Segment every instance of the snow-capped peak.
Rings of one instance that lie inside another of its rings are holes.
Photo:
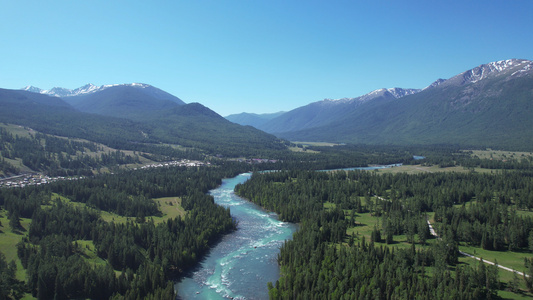
[[[35,93],[41,93],[42,91],[43,90],[37,87],[31,86],[27,86],[21,89],[23,90]]]
[[[470,70],[466,71],[447,80],[440,79],[436,81],[429,86],[424,89],[426,89],[442,85],[462,85],[480,82],[485,79],[503,75],[506,76],[522,76],[529,73],[533,68],[533,61],[521,59],[507,59],[509,60],[504,60],[483,64]]]
[[[397,99],[413,94],[415,94],[421,91],[420,89],[414,89],[392,88],[381,88],[361,96],[353,98],[329,99],[325,99],[321,102],[326,103],[344,103],[353,102],[362,103],[382,96],[389,97],[393,97]]]
[[[508,59],[510,60],[505,60],[493,62],[486,64],[484,64],[463,73],[463,77],[466,82],[475,83],[486,78],[492,74],[502,72],[514,67],[520,64],[524,63],[524,61],[513,59]]]
[[[401,98],[405,96],[410,95],[417,93],[421,91],[420,89],[412,89],[394,88],[390,88],[386,90],[396,98]]]
[[[378,97],[387,95],[387,94],[397,99],[409,95],[417,93],[422,90],[418,89],[414,89],[392,88],[382,88],[373,91],[369,93],[362,96],[358,97],[360,100],[365,101],[373,99]]]
[[[100,89],[100,88],[90,83],[83,86],[72,91],[73,94],[85,94],[94,92]]]
[[[28,91],[36,93],[45,94],[53,96],[62,97],[69,97],[82,95],[96,92],[101,91],[108,88],[118,86],[130,86],[140,88],[145,88],[150,87],[150,85],[141,83],[123,84],[117,84],[97,86],[90,83],[80,87],[73,90],[59,87],[55,87],[49,90],[43,90],[39,88],[31,86],[28,86],[22,89]]]

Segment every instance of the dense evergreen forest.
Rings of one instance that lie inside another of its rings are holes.
[[[2,254],[0,258],[0,283],[4,294],[2,299],[17,298],[27,292],[40,299],[64,299],[81,298],[104,299],[174,299],[174,289],[172,281],[194,266],[210,247],[223,233],[236,229],[228,209],[215,205],[212,197],[205,193],[220,184],[222,178],[232,177],[246,170],[244,164],[227,163],[219,166],[195,168],[176,167],[129,171],[75,181],[63,181],[37,187],[0,189],[0,205],[3,209],[0,214],[8,216],[10,230],[21,232],[25,230],[21,223],[22,218],[32,218],[26,237],[16,245],[17,254],[28,278],[25,284],[15,278],[16,265],[7,262]],[[152,198],[178,195],[181,199],[181,205],[186,212],[185,216],[154,222],[153,218],[162,215]],[[106,221],[100,215],[104,212],[109,212],[118,217],[123,216],[129,217],[122,222]],[[93,249],[101,263],[87,260],[87,256]]]
[[[3,174],[16,174],[20,172],[12,161],[19,161],[27,168],[49,175],[87,175],[83,180],[53,182],[45,185],[0,189],[0,217],[5,234],[12,233],[20,240],[10,260],[0,254],[0,299],[17,299],[28,293],[40,299],[92,298],[97,299],[174,299],[173,281],[195,266],[211,245],[222,235],[234,229],[235,225],[228,210],[217,206],[206,192],[220,184],[222,179],[245,171],[279,170],[271,173],[254,173],[251,180],[236,189],[241,195],[266,208],[277,212],[283,220],[302,224],[294,239],[282,247],[279,258],[284,273],[278,282],[269,284],[271,297],[275,299],[342,299],[445,298],[470,299],[496,298],[501,285],[496,268],[482,264],[470,266],[458,263],[458,244],[466,244],[488,250],[530,252],[533,248],[533,221],[524,212],[533,208],[533,159],[528,155],[500,158],[480,157],[457,146],[414,146],[410,147],[345,145],[331,147],[299,146],[297,152],[281,149],[257,152],[260,162],[249,159],[225,159],[231,149],[221,148],[218,156],[210,156],[198,149],[177,147],[170,145],[134,144],[135,151],[102,151],[102,144],[37,133],[18,135],[0,127],[0,166]],[[329,173],[315,170],[397,163],[439,167],[460,167],[465,173],[389,174],[355,171]],[[131,171],[121,170],[119,166],[147,161],[162,161],[181,158],[208,160],[212,167],[187,168],[183,167],[162,168]],[[180,197],[180,205],[186,213],[175,218],[165,218],[155,198]],[[368,237],[351,234],[360,214],[371,214],[380,221]],[[441,240],[436,240],[430,235],[426,219],[431,215]],[[394,237],[404,235],[411,246],[396,248]],[[524,264],[533,275],[533,259]],[[99,168],[106,168],[108,173],[92,176]],[[533,281],[526,281],[527,288],[533,289]],[[499,170],[480,174],[483,169]]]
[[[120,151],[104,152],[102,147],[97,146],[95,143],[72,140],[36,133],[27,137],[23,137],[9,133],[6,129],[0,128],[0,155],[2,158],[1,170],[5,173],[17,173],[18,169],[14,166],[6,163],[6,159],[20,159],[22,164],[33,171],[45,172],[49,176],[93,175],[92,170],[100,168],[126,164],[139,163],[139,157],[128,155]],[[95,155],[88,155],[89,151]]]
[[[312,172],[308,171],[284,171],[253,174],[250,180],[236,187],[238,194],[266,208],[277,212],[282,220],[301,223],[300,230],[280,249],[279,262],[282,267],[282,276],[276,284],[269,283],[271,299],[404,299],[488,299],[497,297],[497,290],[501,288],[496,267],[480,263],[474,266],[458,264],[458,243],[465,243],[490,250],[510,250],[529,253],[533,248],[533,221],[530,216],[519,214],[518,210],[530,211],[533,206],[533,172],[515,170],[484,174],[471,172],[462,173],[382,174],[365,171]],[[380,219],[381,226],[375,227],[370,237],[347,235],[348,229],[358,225],[357,216],[362,213],[369,213]],[[426,220],[429,213],[434,213],[437,230],[443,239],[432,240]],[[405,235],[410,247],[387,247],[396,235]]]

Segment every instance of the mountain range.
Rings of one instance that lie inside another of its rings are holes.
[[[509,59],[481,65],[461,73],[448,79],[438,79],[424,89],[404,89],[400,88],[380,89],[359,97],[334,100],[326,99],[300,107],[257,125],[259,129],[293,141],[316,141],[350,143],[384,144],[458,144],[476,147],[530,148],[533,144],[533,112],[531,108],[533,104],[533,61],[519,59]]]
[[[186,105],[182,100],[162,90],[147,84],[137,83],[127,84],[103,85],[99,87],[91,84],[88,84],[74,90],[59,87],[55,87],[49,90],[43,90],[37,87],[29,86],[22,89],[30,92],[59,97],[79,111],[103,115],[119,117],[134,117],[140,113],[142,115],[147,112],[169,109],[177,105]]]
[[[286,149],[286,142],[279,138],[295,141],[314,141],[365,144],[458,144],[467,146],[524,149],[530,150],[533,143],[533,61],[520,59],[511,59],[484,64],[447,79],[438,79],[424,89],[389,88],[377,90],[356,98],[328,99],[311,103],[291,111],[272,114],[240,114],[227,117],[231,122],[199,103],[185,103],[181,99],[150,85],[138,83],[96,86],[91,84],[72,90],[58,87],[46,91],[32,86],[19,90],[0,89],[0,122],[22,125],[47,133],[70,137],[84,138],[119,148],[137,149],[142,145],[174,144],[202,150],[212,154],[237,155],[257,155],[266,151]]]
[[[60,87],[55,87],[49,90],[45,90],[32,86],[28,86],[22,89],[27,91],[64,98],[79,96],[84,96],[97,93],[110,88],[116,89],[118,87],[129,88],[134,89],[142,94],[159,99],[173,101],[179,104],[185,104],[182,100],[164,91],[147,84],[140,83],[124,84],[119,84],[96,86],[90,83],[72,90]]]
[[[0,89],[0,122],[9,123],[26,126],[45,133],[68,137],[82,138],[108,145],[118,149],[141,149],[146,145],[174,144],[215,154],[242,156],[257,155],[266,151],[286,149],[285,143],[274,136],[248,126],[243,126],[230,122],[208,108],[198,103],[185,103],[180,99],[150,85],[134,83],[134,84],[109,85],[98,87],[89,85],[73,90],[55,88],[48,91],[33,87],[28,87],[21,90]]]

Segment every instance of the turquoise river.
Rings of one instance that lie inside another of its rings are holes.
[[[209,191],[217,204],[230,208],[232,216],[238,223],[237,230],[223,237],[221,241],[214,246],[196,270],[175,285],[178,292],[178,299],[268,299],[267,282],[275,282],[279,277],[279,267],[277,263],[277,257],[279,249],[285,240],[290,239],[297,228],[296,225],[279,221],[276,214],[265,211],[260,207],[234,194],[234,188],[238,183],[242,183],[250,178],[251,173],[245,173],[229,179],[224,179],[222,185],[216,189]]]

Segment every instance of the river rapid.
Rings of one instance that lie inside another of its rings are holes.
[[[224,179],[222,185],[216,189],[209,191],[217,204],[226,207],[230,207],[232,217],[238,221],[237,230],[224,236],[218,244],[213,247],[197,269],[177,283],[178,299],[268,299],[267,282],[274,282],[279,279],[279,267],[277,263],[277,256],[280,248],[284,241],[292,238],[292,234],[296,231],[298,225],[279,221],[276,214],[268,212],[256,205],[234,194],[235,186],[248,180],[252,174],[247,173],[228,179]]]

